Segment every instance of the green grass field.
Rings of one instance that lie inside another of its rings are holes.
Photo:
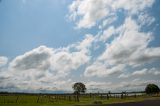
[[[0,96],[0,106],[72,106],[79,105],[77,106],[82,105],[90,105],[94,104],[95,101],[101,102],[103,104],[121,103],[126,102],[134,102],[146,100],[151,99],[156,99],[160,100],[160,97],[155,97],[143,96],[139,96],[135,98],[136,97],[128,97],[123,99],[119,98],[111,98],[108,100],[105,98],[103,98],[103,99],[98,96],[93,97],[91,98],[88,96],[86,96],[80,97],[80,102],[76,102],[73,97],[71,100],[61,100],[64,98],[60,99],[55,99],[54,96],[39,96],[23,95],[9,95],[5,96]]]

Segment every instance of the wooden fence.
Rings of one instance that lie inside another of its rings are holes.
[[[97,99],[97,98],[100,99],[104,99],[109,100],[111,98],[119,98],[124,99],[129,97],[133,97],[136,98],[137,96],[141,96],[146,95],[145,92],[123,92],[113,93],[109,92],[107,93],[87,93],[79,95],[71,94],[73,93],[57,94],[42,94],[26,93],[0,93],[0,95],[3,99],[3,101],[0,101],[1,102],[5,102],[3,103],[7,102],[5,101],[6,96],[14,96],[15,98],[14,103],[18,103],[20,98],[25,95],[32,96],[36,97],[36,99],[35,99],[38,104],[42,99],[47,98],[50,102],[55,101],[65,100],[66,101],[72,101],[79,102],[80,98],[84,98]]]

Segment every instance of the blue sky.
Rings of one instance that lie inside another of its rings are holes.
[[[45,45],[53,47],[58,47],[67,45],[71,42],[76,41],[73,39],[79,39],[79,37],[74,35],[78,34],[77,32],[73,30],[71,23],[67,22],[66,16],[67,12],[67,7],[63,3],[62,1],[58,2],[60,0],[53,0],[55,1],[49,0],[45,1],[26,1],[24,2],[20,0],[8,1],[4,0],[6,1],[2,1],[1,6],[1,29],[1,52],[3,55],[7,55],[12,56],[12,57],[25,52],[34,48],[41,45]],[[71,37],[66,37],[68,33]],[[62,42],[62,38],[63,39],[67,39]]]
[[[110,90],[119,91],[126,90],[143,90],[147,83],[155,83],[160,85],[160,78],[159,80],[160,70],[159,64],[160,62],[160,35],[159,37],[160,29],[160,14],[159,0],[148,0],[144,1],[140,0],[117,0],[116,2],[112,0],[46,0],[2,0],[0,3],[0,79],[2,80],[0,86],[0,91],[15,91],[38,92],[49,92],[62,90],[63,91],[72,91],[71,85],[75,82],[80,81],[85,83],[89,92],[97,91],[104,92]]]

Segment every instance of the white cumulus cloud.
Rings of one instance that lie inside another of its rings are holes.
[[[70,16],[69,16],[71,20],[76,21],[77,27],[80,28],[90,28],[96,25],[97,21],[99,21],[107,17],[111,16],[121,9],[125,11],[128,15],[133,15],[137,14],[147,8],[152,6],[154,2],[154,0],[144,0],[146,1],[140,0],[106,0],[75,0],[77,1],[73,1],[71,5],[69,6]],[[108,21],[106,20],[105,20],[104,23]]]
[[[0,56],[0,67],[6,65],[8,61],[8,58],[4,56]]]
[[[153,60],[160,59],[160,55],[159,54],[160,50],[159,47],[151,47],[153,48],[148,47],[149,43],[153,40],[153,37],[151,33],[149,32],[141,32],[139,31],[139,27],[136,22],[132,19],[131,18],[127,18],[123,25],[116,29],[119,34],[119,36],[114,39],[111,43],[112,44],[107,44],[105,52],[99,57],[99,60],[106,61],[108,62],[106,63],[113,64],[111,65],[122,63],[134,66],[134,65],[136,66],[142,64],[146,62],[149,62]]]

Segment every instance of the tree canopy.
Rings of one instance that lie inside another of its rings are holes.
[[[78,83],[74,83],[74,85],[72,87],[74,91],[74,93],[78,94],[83,93],[87,92],[86,91],[86,87],[85,84],[84,84],[80,82],[76,82]]]
[[[153,84],[148,84],[145,89],[145,92],[148,94],[153,94],[158,93],[160,89],[159,88],[157,85]]]

